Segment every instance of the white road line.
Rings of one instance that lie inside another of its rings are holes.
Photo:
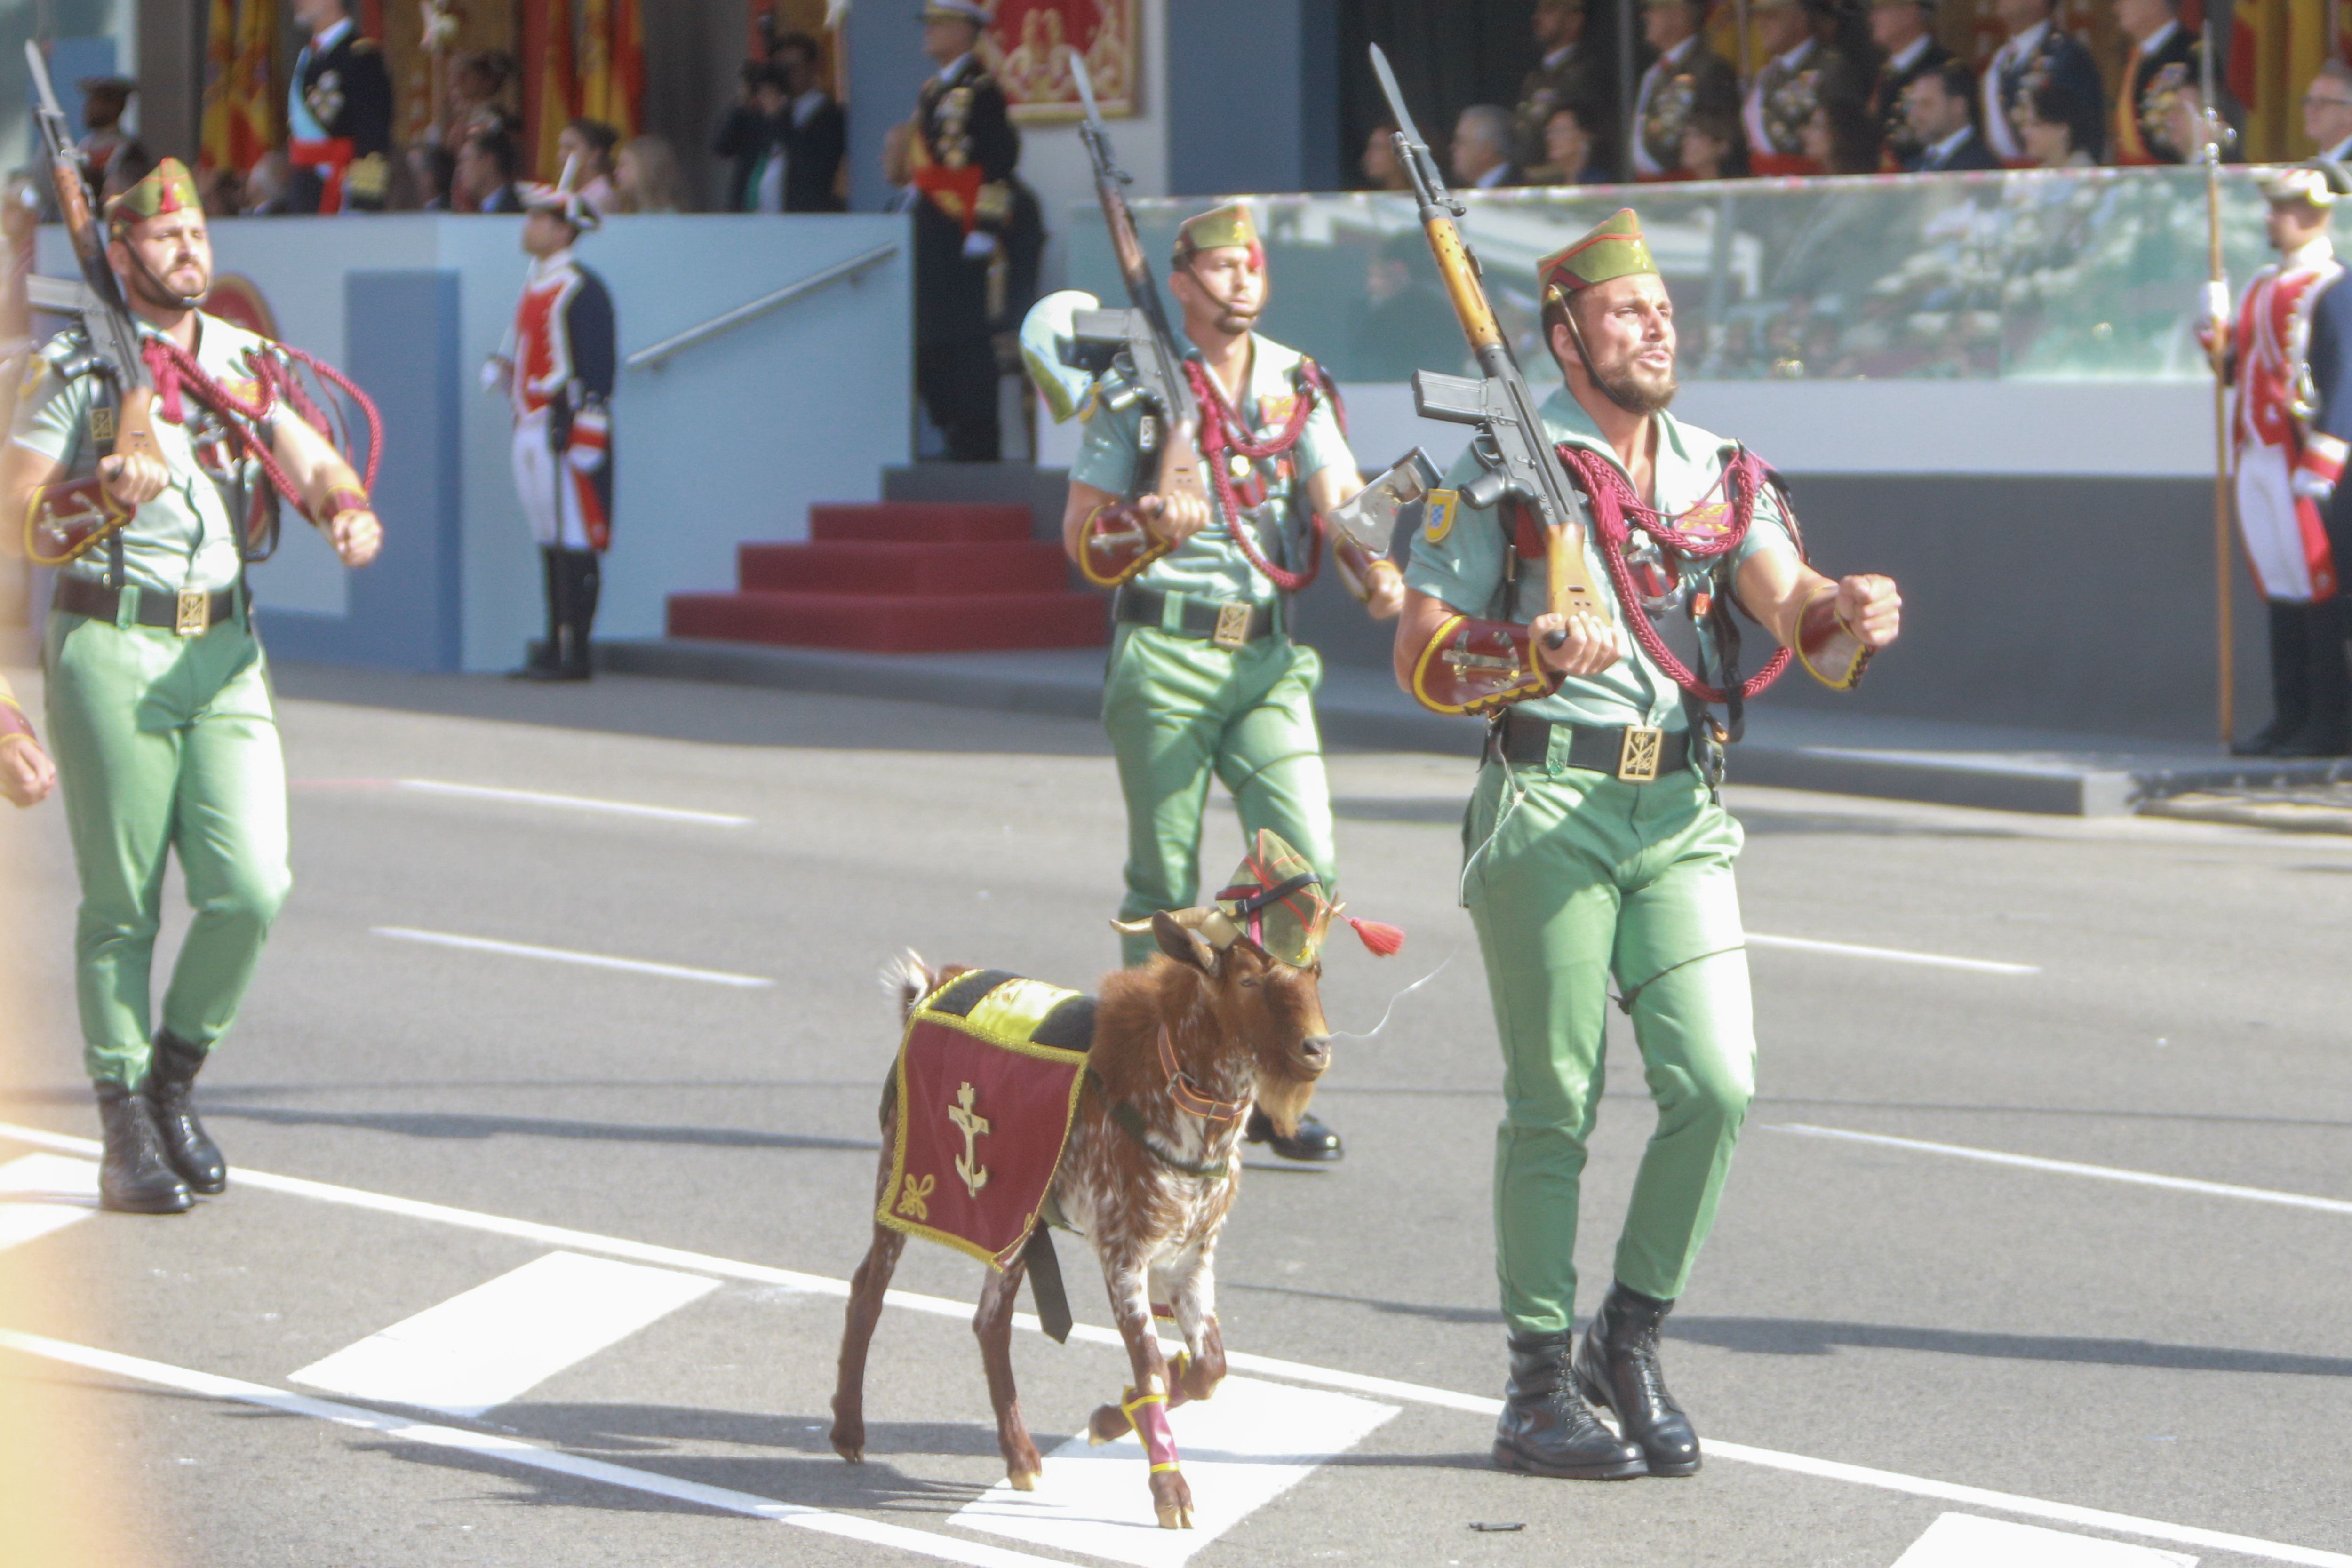
[[[1898,1559],[1893,1568],[1980,1568],[1997,1563],[2003,1568],[2195,1568],[2196,1557],[1965,1514],[1945,1513]]]
[[[719,1287],[716,1278],[558,1250],[451,1298],[293,1373],[287,1381],[331,1393],[477,1417]]]
[[[50,1154],[34,1154],[0,1166],[0,1250],[47,1235],[89,1217],[98,1210],[98,1166],[94,1162]]]
[[[1811,939],[1749,933],[1745,937],[1749,946],[1780,948],[2003,975],[2029,975],[2042,973],[2040,966],[1956,956]]]
[[[1193,1530],[1171,1531],[1157,1528],[1140,1443],[1133,1437],[1096,1448],[1081,1434],[1049,1454],[1034,1491],[1017,1491],[1003,1481],[953,1516],[953,1522],[1052,1549],[1154,1568],[1181,1568],[1196,1552],[1398,1414],[1398,1406],[1243,1377],[1228,1377],[1211,1402],[1188,1404],[1170,1413],[1184,1469],[1196,1499]]]
[[[745,816],[648,805],[554,793],[419,779],[404,779],[394,781],[399,789],[416,792],[531,805],[543,806],[725,827],[749,826],[755,819]]]
[[[765,988],[776,984],[772,978],[585,953],[577,951],[396,926],[372,927],[372,934],[392,939],[551,961],[746,988]]]
[[[2035,1519],[2317,1568],[2352,1568],[2351,1555],[1717,1440],[1706,1438],[1706,1452],[1715,1458]],[[231,1179],[246,1186],[616,1257],[838,1297],[848,1295],[848,1281],[625,1239],[239,1167]],[[1228,1350],[1230,1368],[1493,1417],[1503,1406],[1496,1398]],[[0,1122],[0,1138],[65,1153],[94,1155],[100,1145],[92,1141]],[[893,1289],[885,1299],[890,1306],[966,1321],[973,1315],[973,1303]],[[1076,1341],[1116,1347],[1123,1343],[1113,1330],[1078,1323],[1070,1335]],[[1032,1333],[1041,1328],[1034,1314],[1015,1313],[1014,1326]]]
[[[1799,1124],[1770,1124],[1771,1130],[1948,1155],[1992,1164],[2340,1214],[2352,1214],[2351,1201],[2001,1152],[1942,1143]]]
[[[461,1451],[497,1461],[792,1525],[980,1568],[1068,1568],[1054,1560],[835,1511],[794,1504],[553,1450],[505,1437],[420,1422],[140,1358],[0,1328],[0,1347],[188,1394],[310,1416],[433,1448]]]

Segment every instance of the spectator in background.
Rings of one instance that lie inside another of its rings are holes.
[[[468,138],[458,153],[457,193],[459,210],[488,214],[519,214],[525,209],[515,182],[520,167],[520,153],[515,139],[502,129],[478,132]]]
[[[460,147],[470,135],[481,131],[502,130],[513,134],[518,125],[505,100],[506,92],[517,71],[512,57],[499,50],[468,52],[458,58],[453,68],[443,123],[435,129],[443,146]]]
[[[886,211],[901,212],[908,211],[918,197],[911,185],[911,151],[916,127],[909,121],[900,121],[886,129],[880,158],[884,178],[894,193],[886,204]]]
[[[2352,65],[2334,58],[2323,60],[2302,99],[2303,125],[2306,136],[2320,149],[2322,156],[2341,163],[2352,158]]]
[[[1914,83],[1906,94],[1912,128],[1923,149],[1906,172],[1921,172],[1989,170],[2002,166],[1975,126],[1975,81],[1966,63],[1951,58]]]
[[[1801,141],[1804,155],[1821,172],[1840,176],[1881,172],[1882,128],[1866,101],[1840,93],[1823,99],[1804,125]]]
[[[621,148],[615,162],[614,183],[617,212],[627,214],[677,213],[684,210],[683,183],[675,152],[667,139],[650,135],[635,138]]]
[[[1407,191],[1412,188],[1410,178],[1396,154],[1393,141],[1397,127],[1384,122],[1374,128],[1368,137],[1359,165],[1360,173],[1370,188],[1377,191]]]
[[[280,215],[287,211],[287,192],[291,166],[287,154],[282,149],[273,149],[261,156],[243,178],[241,193],[241,215],[255,216]]]
[[[786,110],[789,99],[789,78],[779,64],[754,61],[741,67],[741,97],[722,120],[712,144],[713,153],[733,161],[726,210],[739,213],[783,212],[785,143],[789,130]]]
[[[1452,310],[1437,284],[1424,235],[1417,227],[1391,236],[1373,252],[1368,264],[1363,296],[1351,308],[1350,335],[1352,351],[1350,382],[1408,382],[1415,369],[1458,371],[1467,357],[1464,339]]]
[[[388,69],[377,41],[361,35],[345,0],[291,0],[291,16],[307,37],[294,61],[285,106],[291,164],[287,202],[289,212],[327,214],[382,210],[391,171],[394,97]]]
[[[82,120],[88,130],[77,145],[90,188],[102,190],[118,157],[136,149],[136,142],[122,131],[121,121],[138,86],[128,78],[109,76],[81,78],[76,85],[83,97]]]
[[[1833,19],[1828,0],[1750,0],[1760,44],[1768,57],[1759,70],[1743,106],[1743,126],[1754,173],[1764,175],[1801,175],[1821,172],[1821,166],[1803,153],[1804,128],[1821,104],[1834,95],[1860,99],[1866,94],[1858,73],[1843,57],[1822,41],[1821,32]]]
[[[1514,133],[1510,113],[1496,105],[1474,105],[1462,111],[1455,127],[1450,155],[1451,169],[1459,188],[1491,190],[1522,183],[1519,170],[1513,159]]]
[[[447,148],[433,141],[420,141],[408,147],[404,160],[416,199],[416,210],[430,212],[454,211],[452,197],[456,180],[457,160]]]
[[[2026,96],[2033,86],[2054,81],[2105,106],[2104,82],[2087,47],[2057,26],[2053,15],[2055,0],[1994,0],[1994,12],[2008,32],[2008,38],[1988,64],[1979,88],[1980,137],[1997,166],[2025,167],[2027,158],[2019,129],[2024,114]],[[2102,145],[2090,148],[2095,159],[2105,151]]]
[[[580,162],[573,188],[600,216],[611,209],[614,200],[613,172],[619,141],[619,132],[608,123],[584,117],[572,120],[557,137],[558,167],[576,157]]]
[[[1679,155],[1681,177],[1702,181],[1748,177],[1750,172],[1741,119],[1726,105],[1693,110],[1685,123]]]
[[[1904,97],[1911,84],[1951,57],[1933,34],[1933,0],[1873,0],[1869,19],[1871,38],[1882,57],[1868,102],[1869,114],[1879,128],[1881,149],[1877,167],[1889,172],[1903,169],[1921,152],[1909,122]]]
[[[1589,105],[1570,102],[1555,109],[1545,121],[1543,131],[1543,162],[1525,172],[1528,184],[1575,185],[1606,183],[1610,175],[1598,152],[1602,132],[1596,121],[1599,112]]]
[[[836,190],[846,148],[845,114],[824,84],[820,47],[809,35],[796,32],[784,35],[777,41],[771,57],[784,72],[783,141],[786,155],[782,209],[789,214],[846,210]]]
[[[2020,126],[2021,139],[2034,167],[2044,169],[2080,168],[2096,166],[2089,148],[2098,142],[2100,105],[2084,100],[2061,83],[2043,83],[2027,96],[2025,116]]]
[[[1685,129],[1694,111],[1724,109],[1737,118],[1740,102],[1739,86],[1730,65],[1708,47],[1700,33],[1707,11],[1703,0],[1643,0],[1644,38],[1659,55],[1640,78],[1634,110],[1635,142],[1630,152],[1631,173],[1638,181],[1655,181],[1679,178]]]
[[[1537,0],[1531,24],[1534,41],[1543,52],[1538,65],[1525,77],[1514,115],[1516,161],[1524,168],[1554,163],[1544,144],[1551,116],[1563,107],[1578,106],[1586,111],[1588,130],[1613,121],[1615,65],[1582,45],[1586,23],[1585,0]]]
[[[2179,0],[2116,0],[2115,14],[2119,27],[2131,42],[2119,83],[2116,110],[2115,160],[2120,165],[2177,164],[2188,161],[2196,141],[2177,140],[2175,105],[2183,90],[2196,90],[2200,79],[2201,47],[2197,37],[2179,23]]]

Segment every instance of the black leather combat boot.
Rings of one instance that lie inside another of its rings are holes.
[[[1577,1383],[1585,1398],[1613,1412],[1625,1437],[1640,1447],[1651,1475],[1667,1477],[1692,1476],[1701,1466],[1700,1446],[1689,1420],[1664,1387],[1658,1355],[1658,1328],[1673,1303],[1651,1298],[1614,1282],[1587,1332],[1574,1361]]]
[[[1570,1335],[1562,1333],[1510,1338],[1510,1377],[1506,1391],[1506,1406],[1497,1426],[1492,1458],[1498,1468],[1542,1476],[1591,1479],[1624,1479],[1643,1475],[1647,1467],[1640,1447],[1610,1432],[1579,1393],[1570,1365]]]
[[[225,1159],[192,1109],[192,1083],[205,1061],[205,1052],[163,1030],[155,1036],[148,1077],[143,1089],[166,1161],[194,1192],[208,1196],[221,1193],[227,1184]]]
[[[104,1146],[100,1171],[100,1207],[112,1211],[154,1214],[183,1213],[194,1206],[194,1197],[165,1159],[148,1102],[142,1094],[117,1083],[102,1082],[94,1085],[102,1124]]]
[[[1244,1128],[1245,1142],[1265,1145],[1281,1158],[1302,1162],[1329,1162],[1340,1159],[1345,1152],[1340,1136],[1310,1114],[1301,1115],[1295,1134],[1286,1137],[1279,1134],[1265,1111],[1254,1106]]]

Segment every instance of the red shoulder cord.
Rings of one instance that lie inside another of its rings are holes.
[[[1636,642],[1681,689],[1706,703],[1719,704],[1730,700],[1727,692],[1700,681],[1664,644],[1643,609],[1622,551],[1631,535],[1630,513],[1658,543],[1695,559],[1710,559],[1736,550],[1747,536],[1765,472],[1762,461],[1743,448],[1725,467],[1717,483],[1724,489],[1732,522],[1721,535],[1685,532],[1672,527],[1665,514],[1641,502],[1622,471],[1604,457],[1586,448],[1564,443],[1556,448],[1565,466],[1580,480],[1591,507],[1604,561]],[[1788,666],[1791,655],[1786,647],[1778,650],[1761,670],[1739,685],[1738,696],[1751,698],[1770,685]]]
[[[1264,444],[1252,442],[1248,430],[1205,368],[1197,361],[1186,359],[1183,368],[1204,417],[1199,439],[1204,465],[1211,470],[1229,535],[1249,563],[1283,592],[1297,592],[1311,583],[1320,569],[1324,524],[1309,505],[1309,561],[1304,572],[1293,573],[1273,564],[1263,554],[1248,533],[1225,458],[1229,453],[1256,461],[1281,455],[1294,447],[1314,406],[1316,392],[1311,381],[1302,389],[1282,430]]]
[[[184,388],[219,416],[241,447],[257,461],[278,493],[307,517],[310,511],[302,496],[257,431],[281,400],[323,436],[336,436],[327,415],[302,388],[296,373],[269,355],[248,350],[245,360],[260,391],[251,402],[236,395],[201,367],[194,356],[171,339],[150,335],[142,349],[155,383],[160,413],[169,423],[184,423]],[[378,474],[383,445],[382,422],[375,405],[357,385],[336,369],[294,347],[277,343],[277,350],[307,368],[357,403],[369,427],[369,453],[362,487],[372,493]]]

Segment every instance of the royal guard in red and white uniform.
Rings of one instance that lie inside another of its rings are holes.
[[[2281,259],[2255,275],[2225,333],[2205,332],[2222,376],[2235,386],[2230,423],[2237,507],[2247,561],[2268,606],[2274,715],[2265,729],[2232,748],[2241,755],[2318,756],[2343,753],[2352,683],[2346,659],[2338,567],[2322,512],[2345,464],[2347,444],[2311,424],[2316,402],[2307,354],[2314,310],[2344,270],[2326,233],[2335,206],[2352,188],[2340,166],[2315,163],[2285,170],[2266,182],[2268,239]],[[2224,299],[2209,300],[2208,318],[2220,318]]]
[[[588,644],[601,586],[599,558],[610,543],[614,490],[614,451],[609,407],[616,374],[616,319],[610,295],[600,277],[576,260],[572,248],[580,235],[599,227],[598,213],[573,186],[576,166],[569,162],[558,184],[526,186],[523,249],[534,259],[506,345],[485,369],[485,383],[509,392],[514,418],[513,465],[520,499],[545,560],[548,637],[516,674],[532,679],[584,680],[592,675]]]

